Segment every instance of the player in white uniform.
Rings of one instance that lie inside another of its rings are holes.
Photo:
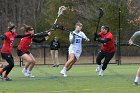
[[[81,54],[82,50],[82,39],[85,39],[86,41],[90,41],[89,40],[85,34],[83,34],[85,33],[81,31],[82,27],[82,23],[78,22],[77,21],[75,28],[76,29],[72,32],[70,32],[69,38],[71,45],[70,43],[69,50],[69,55],[68,60],[65,64],[64,68],[62,69],[60,73],[65,77],[67,77],[67,71],[71,69],[73,64],[78,60]]]
[[[131,45],[135,44],[133,42],[137,36],[140,36],[140,31],[136,31],[132,36],[129,41],[129,44]],[[138,85],[138,84],[140,80],[140,68],[138,68],[135,79],[133,85]]]

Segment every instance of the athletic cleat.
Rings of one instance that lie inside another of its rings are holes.
[[[62,71],[61,69],[60,74],[64,75],[65,74],[63,69]]]
[[[27,73],[22,73],[25,75],[23,76],[29,77],[30,76],[29,73],[25,72]]]
[[[54,67],[56,67],[56,65],[51,66]]]
[[[2,79],[5,81],[12,81],[12,79],[8,77]]]
[[[104,71],[101,69],[99,72],[99,76],[103,76],[104,75]]]
[[[30,78],[34,78],[36,76],[34,76],[30,73],[28,73]]]
[[[23,67],[22,73],[26,73],[28,71],[24,68]]]
[[[101,70],[102,66],[100,65],[98,65],[96,69],[96,72],[99,72]]]
[[[65,71],[63,70],[61,70],[60,74],[61,74],[65,77],[67,77],[67,75]]]
[[[134,82],[133,85],[138,86],[139,85],[138,82]]]
[[[59,65],[56,65],[56,67],[59,67]]]

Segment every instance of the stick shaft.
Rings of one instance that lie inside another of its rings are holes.
[[[140,47],[140,45],[133,43],[134,46],[139,47]]]

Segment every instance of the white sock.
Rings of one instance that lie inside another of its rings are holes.
[[[101,68],[103,66],[101,65],[97,65],[97,67]]]
[[[136,76],[135,80],[133,81],[135,82],[139,82],[140,77]]]
[[[66,73],[67,72],[67,68],[64,66],[62,70]]]
[[[27,70],[27,73],[31,73],[31,70],[30,72],[28,68]]]

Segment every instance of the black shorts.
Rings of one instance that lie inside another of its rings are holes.
[[[2,59],[12,58],[13,59],[12,55],[7,53],[1,53]]]
[[[30,54],[30,52],[29,51],[25,52],[22,51],[17,49],[17,54],[18,56],[22,56],[24,54]]]

